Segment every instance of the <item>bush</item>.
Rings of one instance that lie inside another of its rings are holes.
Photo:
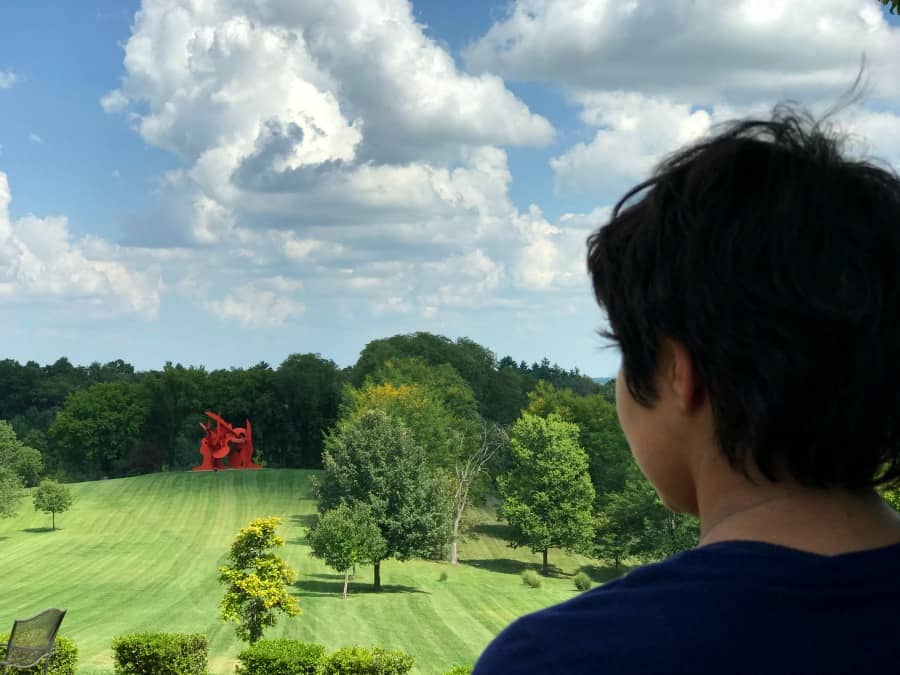
[[[205,675],[207,671],[208,644],[206,636],[201,634],[191,634],[144,633],[120,636],[114,639],[112,646],[114,652],[115,672],[120,675]]]
[[[542,584],[542,580],[535,570],[526,570],[522,572],[522,577],[523,583],[527,585],[532,588],[540,588]]]
[[[590,589],[592,585],[592,582],[590,578],[584,571],[580,571],[574,578],[574,584],[577,590],[582,591],[586,591]]]
[[[410,671],[414,664],[413,658],[404,652],[396,651],[388,651],[381,648],[348,647],[338,650],[324,661],[321,675],[404,675]]]
[[[325,648],[321,645],[288,639],[262,639],[239,654],[236,672],[241,675],[316,675],[325,657]]]
[[[55,641],[54,650],[51,656],[48,671],[49,675],[73,675],[76,671],[78,651],[74,642],[68,638],[57,636]],[[43,661],[36,666],[26,669],[16,670],[13,672],[25,675],[35,675],[43,673]],[[6,647],[9,637],[9,633],[2,633],[0,637],[0,660],[6,657]]]
[[[474,666],[455,666],[443,675],[471,675]]]
[[[449,579],[449,575],[447,571],[442,571],[439,576],[439,581],[441,582],[445,582]]]

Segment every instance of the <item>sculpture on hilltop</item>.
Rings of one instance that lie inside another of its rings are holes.
[[[205,433],[201,441],[199,451],[203,458],[202,464],[192,469],[196,471],[210,471],[228,468],[241,469],[255,469],[263,467],[252,462],[254,452],[252,438],[252,427],[248,418],[245,427],[234,427],[219,415],[215,413],[207,411],[206,416],[212,421],[199,424]],[[227,457],[227,466],[225,462]]]

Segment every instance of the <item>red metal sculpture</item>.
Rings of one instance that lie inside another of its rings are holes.
[[[251,423],[248,419],[245,427],[234,427],[217,414],[207,411],[205,415],[217,424],[201,423],[201,427],[206,433],[201,441],[199,451],[203,458],[202,464],[192,469],[196,471],[208,471],[228,468],[241,469],[251,469],[264,468],[252,461],[253,454],[252,429]],[[227,457],[228,466],[222,461]]]

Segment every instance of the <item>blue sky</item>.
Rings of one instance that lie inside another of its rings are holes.
[[[143,368],[159,367],[167,360],[218,367],[281,362],[289,353],[313,351],[348,366],[370,339],[419,329],[473,338],[499,354],[532,361],[544,357],[599,377],[615,374],[618,357],[595,337],[604,319],[591,298],[583,267],[584,239],[626,187],[640,180],[661,155],[705,132],[712,123],[769,107],[786,95],[822,107],[850,84],[865,50],[874,93],[845,123],[871,142],[871,151],[896,164],[900,156],[899,91],[893,75],[900,51],[897,17],[888,17],[875,0],[824,0],[804,2],[548,2],[349,0],[338,8],[320,0],[251,2],[217,0],[200,9],[188,0],[32,2],[0,5],[0,300],[7,320],[0,327],[5,357],[46,362],[65,354],[78,363],[124,358]]]

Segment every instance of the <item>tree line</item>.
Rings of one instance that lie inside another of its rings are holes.
[[[250,417],[260,461],[271,467],[325,468],[317,485],[322,520],[309,537],[315,551],[346,573],[347,565],[372,563],[379,587],[381,561],[394,557],[458,558],[461,536],[471,504],[491,505],[506,523],[509,542],[542,554],[544,572],[551,570],[550,549],[565,548],[619,564],[628,559],[652,559],[691,546],[696,539],[696,522],[668,512],[635,467],[616,417],[613,381],[602,385],[576,370],[565,370],[545,360],[530,364],[499,357],[474,341],[416,332],[369,342],[354,365],[343,369],[318,354],[293,354],[275,369],[264,362],[250,368],[208,371],[198,367],[168,364],[160,371],[139,372],[123,361],[78,368],[63,358],[49,366],[0,361],[0,416],[8,419],[21,447],[43,459],[43,470],[33,471],[32,484],[43,474],[70,481],[188,468],[198,462],[199,425],[205,409],[214,410],[236,424]]]
[[[473,391],[479,413],[486,419],[506,425],[515,419],[537,382],[543,380],[584,394],[598,389],[592,380],[576,370],[565,370],[547,360],[530,364],[507,357],[500,358],[481,345],[465,338],[454,340],[426,332],[375,340],[366,345],[355,365],[343,368],[318,354],[291,354],[277,368],[263,362],[251,367],[209,371],[202,367],[168,363],[160,370],[139,371],[122,360],[77,367],[64,357],[46,366],[34,362],[0,361],[0,419],[9,421],[22,444],[40,451],[46,473],[64,480],[84,480],[131,475],[155,471],[185,469],[197,463],[198,431],[205,410],[214,410],[236,424],[250,418],[254,426],[254,443],[268,467],[321,468],[324,433],[335,425],[345,387],[358,387],[390,358],[417,358],[430,367],[452,367]]]

